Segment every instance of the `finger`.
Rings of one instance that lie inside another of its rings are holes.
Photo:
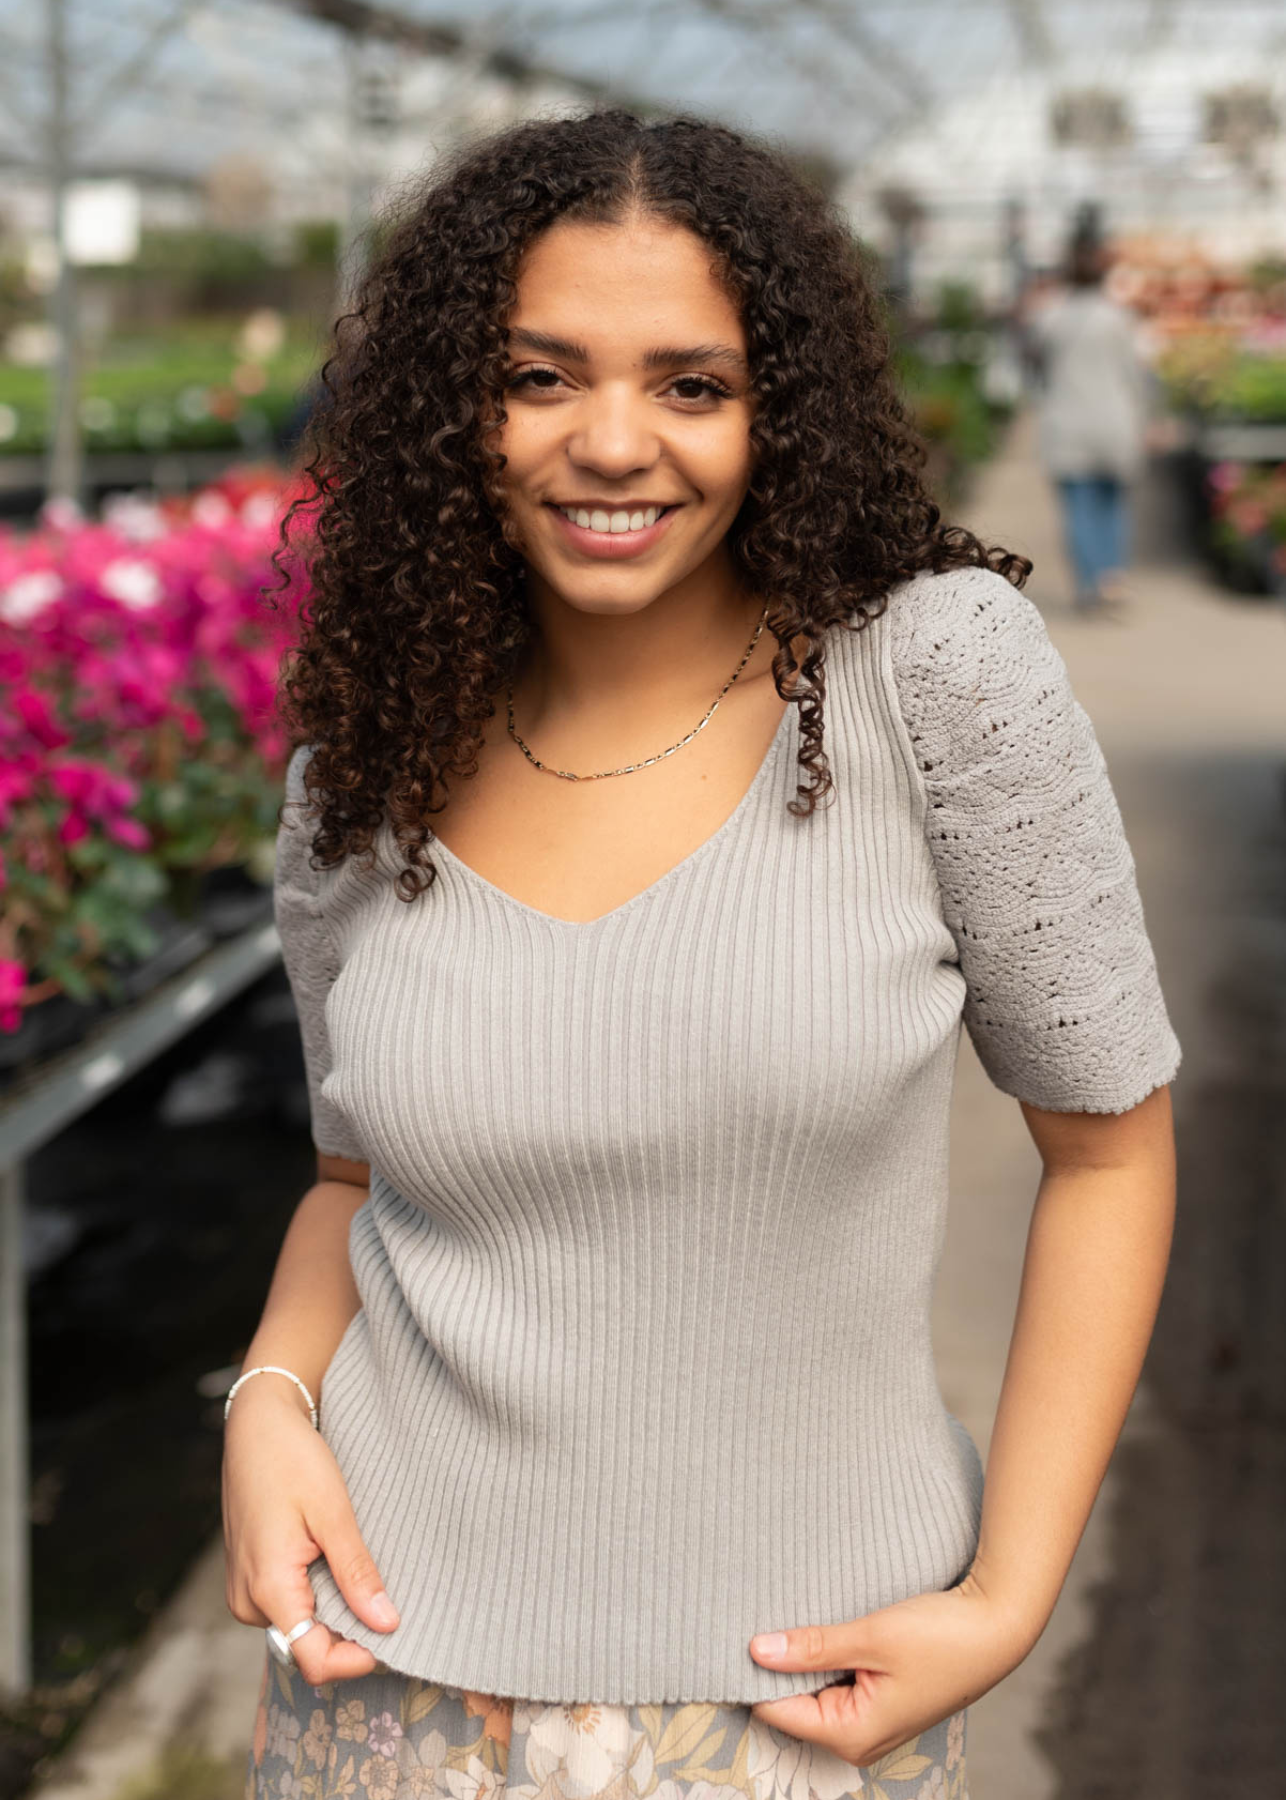
[[[773,1701],[756,1703],[750,1707],[750,1712],[764,1723],[788,1735],[813,1742],[818,1741],[818,1733],[822,1726],[822,1715],[817,1696],[810,1694],[801,1694],[784,1697]]]
[[[298,1667],[305,1680],[313,1687],[330,1681],[349,1679],[372,1672],[377,1660],[370,1650],[338,1635],[319,1621],[308,1631],[295,1640],[291,1646]]]
[[[871,1622],[877,1615],[830,1625],[809,1625],[781,1631],[757,1634],[749,1640],[750,1651],[757,1661],[769,1667],[792,1670],[848,1670],[863,1667],[881,1668],[881,1660],[874,1642]]]
[[[385,1590],[374,1561],[361,1536],[351,1507],[346,1504],[326,1513],[322,1522],[309,1521],[309,1527],[322,1550],[343,1597],[355,1615],[376,1629],[388,1631],[400,1623],[397,1609]]]
[[[300,1671],[311,1685],[372,1672],[377,1659],[368,1649],[342,1637],[319,1621],[290,1644]],[[297,1625],[315,1614],[316,1598],[304,1564],[292,1556],[274,1563],[272,1575],[254,1584],[254,1603],[263,1612],[265,1624],[272,1623],[286,1636]]]
[[[785,1696],[774,1701],[754,1703],[748,1710],[764,1723],[788,1735],[823,1746],[848,1759],[848,1748],[865,1727],[870,1705],[870,1692],[867,1683],[859,1677],[858,1683],[837,1683],[813,1693]]]
[[[266,1627],[270,1621],[261,1608],[246,1595],[239,1594],[229,1578],[225,1585],[225,1598],[229,1612],[241,1623],[251,1626]]]
[[[925,1726],[924,1718],[917,1718],[917,1709],[893,1692],[894,1684],[881,1677],[868,1680],[860,1676],[856,1685],[838,1684],[811,1695],[790,1696],[777,1701],[757,1703],[749,1709],[752,1715],[787,1735],[811,1743],[857,1769],[868,1769],[889,1753],[904,1747]]]

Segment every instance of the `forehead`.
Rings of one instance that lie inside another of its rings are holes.
[[[693,342],[716,335],[744,350],[745,338],[739,309],[718,276],[712,250],[690,230],[653,217],[609,225],[562,220],[544,231],[526,250],[519,269],[517,302],[508,324],[576,338],[591,348],[627,336],[642,341]]]

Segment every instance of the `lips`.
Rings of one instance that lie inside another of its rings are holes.
[[[674,504],[658,514],[654,523],[637,529],[599,530],[573,522],[558,503],[546,503],[566,546],[598,560],[627,559],[644,553],[661,540],[680,507]],[[579,510],[610,521],[612,515],[604,508],[588,508]],[[614,508],[614,512],[645,513],[649,510],[639,506],[628,509]]]

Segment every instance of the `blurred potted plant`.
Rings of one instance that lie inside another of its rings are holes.
[[[112,1006],[137,997],[226,931],[269,911],[272,855],[286,750],[273,712],[279,664],[294,631],[291,619],[260,604],[281,514],[289,500],[279,471],[232,474],[183,503],[154,504],[128,496],[91,524],[64,507],[47,508],[39,529],[23,540],[0,529],[0,1064],[44,1053]]]
[[[1210,513],[1209,541],[1227,581],[1242,591],[1264,593],[1286,598],[1286,464],[1264,465],[1223,462],[1210,468],[1207,482]]]

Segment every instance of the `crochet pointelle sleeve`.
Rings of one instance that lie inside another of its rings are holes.
[[[1034,1106],[1060,1111],[1125,1112],[1175,1076],[1182,1052],[1167,1013],[1137,885],[1135,865],[1100,745],[1036,605],[994,570],[967,569],[916,578],[890,597],[893,668],[899,701],[927,801],[925,829],[937,873],[945,922],[954,937],[966,986],[963,1021],[990,1080],[1003,1091]]]
[[[309,1096],[312,1140],[319,1152],[358,1161],[367,1161],[366,1152],[348,1117],[326,1093],[324,1084],[332,1066],[332,1049],[326,1014],[326,1000],[339,969],[339,959],[322,900],[322,873],[310,867],[311,842],[316,822],[307,809],[303,775],[312,747],[304,744],[293,753],[287,768],[284,806],[277,836],[273,889],[275,918],[285,967],[298,1012]]]

